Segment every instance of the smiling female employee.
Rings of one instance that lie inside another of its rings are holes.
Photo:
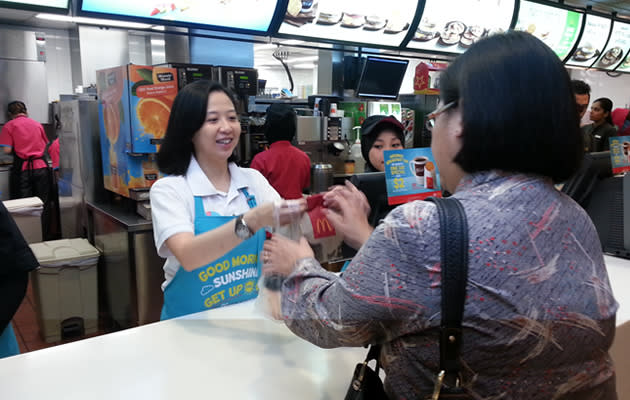
[[[157,157],[160,172],[170,175],[157,181],[151,188],[150,195],[155,241],[159,256],[167,258],[165,265],[164,302],[161,318],[166,319],[249,300],[258,295],[257,281],[260,275],[259,254],[265,239],[264,227],[286,223],[305,208],[304,200],[285,202],[258,171],[238,167],[233,161],[233,152],[238,143],[241,127],[233,97],[227,89],[218,83],[201,80],[185,86],[175,97],[164,140]]]

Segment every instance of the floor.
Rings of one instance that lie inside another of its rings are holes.
[[[101,335],[107,333],[101,329],[97,332],[92,334],[79,337],[71,338],[49,343],[45,342],[41,335],[37,319],[37,305],[30,280],[26,295],[16,314],[13,319],[13,326],[20,349],[21,353],[33,351],[75,341],[90,337]]]

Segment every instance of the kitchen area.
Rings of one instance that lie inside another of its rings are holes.
[[[440,73],[452,59],[484,36],[513,29],[527,31],[544,40],[566,64],[572,78],[589,81],[593,98],[609,96],[617,107],[630,108],[630,9],[602,2],[591,8],[591,1],[459,0],[403,0],[393,9],[373,1],[307,1],[257,0],[243,16],[232,8],[243,2],[222,1],[213,14],[201,14],[177,3],[152,6],[140,2],[126,9],[113,2],[83,0],[10,6],[0,1],[0,108],[16,98],[28,104],[29,116],[42,124],[49,139],[60,138],[60,164],[57,177],[60,239],[84,238],[99,251],[97,278],[99,332],[116,334],[159,321],[163,298],[164,262],[155,249],[149,194],[151,185],[164,175],[157,169],[156,154],[161,143],[173,98],[184,85],[199,79],[217,80],[233,91],[238,101],[242,137],[235,152],[241,167],[248,167],[254,156],[269,147],[264,134],[265,112],[271,103],[288,103],[297,113],[297,132],[293,144],[309,156],[312,168],[311,186],[306,194],[316,194],[363,172],[356,146],[362,121],[373,115],[392,115],[404,125],[405,148],[430,147],[430,134],[425,128],[425,116],[438,106]],[[188,321],[183,337],[195,341],[209,325],[216,334],[237,329],[221,312],[210,321]],[[307,368],[309,359],[326,371],[334,371],[334,356],[291,342],[286,350],[301,349],[308,355],[306,360],[293,360],[299,368]],[[10,154],[0,156],[0,200],[9,200]],[[246,330],[279,341],[287,335],[268,323]],[[322,255],[320,262],[337,273],[346,259],[338,252]],[[363,354],[362,350],[337,352],[346,373]],[[146,337],[133,331],[129,343],[151,360]],[[114,112],[101,99],[115,95],[118,103]],[[156,127],[146,123],[146,116],[165,115]],[[335,396],[347,384],[333,379]],[[157,336],[166,342],[172,333],[162,328]],[[105,357],[103,372],[114,365],[113,358]],[[68,338],[83,336],[82,332],[64,331]],[[184,329],[175,322],[170,324],[173,333]],[[4,112],[0,114],[0,129],[7,121]],[[261,391],[273,390],[259,379]],[[307,384],[317,386],[316,378],[307,377]],[[243,319],[251,317],[251,310],[242,310]],[[292,393],[300,393],[297,383],[289,388]],[[133,385],[136,395],[146,394]],[[192,346],[184,350],[193,357]],[[248,393],[256,393],[252,382]],[[103,388],[111,397],[118,394]]]

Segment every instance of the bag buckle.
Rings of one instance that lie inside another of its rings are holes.
[[[367,367],[367,361],[363,363],[357,378],[353,379],[352,384],[352,386],[355,391],[359,391],[361,389],[361,385],[364,379],[365,372]]]
[[[438,400],[439,398],[440,393],[445,374],[445,370],[442,370],[437,374],[434,385],[433,393],[431,399],[434,400]]]

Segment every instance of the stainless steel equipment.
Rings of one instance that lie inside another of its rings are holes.
[[[45,53],[42,49],[42,43],[45,43],[45,34],[5,28],[1,28],[0,34],[0,124],[6,123],[6,105],[12,100],[21,100],[26,104],[30,117],[41,123],[49,123],[48,108],[48,85],[46,77]]]
[[[323,118],[314,116],[297,116],[297,131],[296,138],[298,143],[308,142],[313,141],[322,141],[322,126]]]
[[[311,192],[313,194],[327,191],[329,187],[333,185],[334,178],[334,174],[333,165],[326,163],[317,163],[312,166]]]
[[[110,197],[109,193],[104,189],[99,134],[97,101],[92,99],[60,101],[52,110],[58,110],[61,127],[58,131],[60,148],[59,189],[59,200],[62,237],[67,238],[86,237],[87,221],[86,201],[104,201]]]

